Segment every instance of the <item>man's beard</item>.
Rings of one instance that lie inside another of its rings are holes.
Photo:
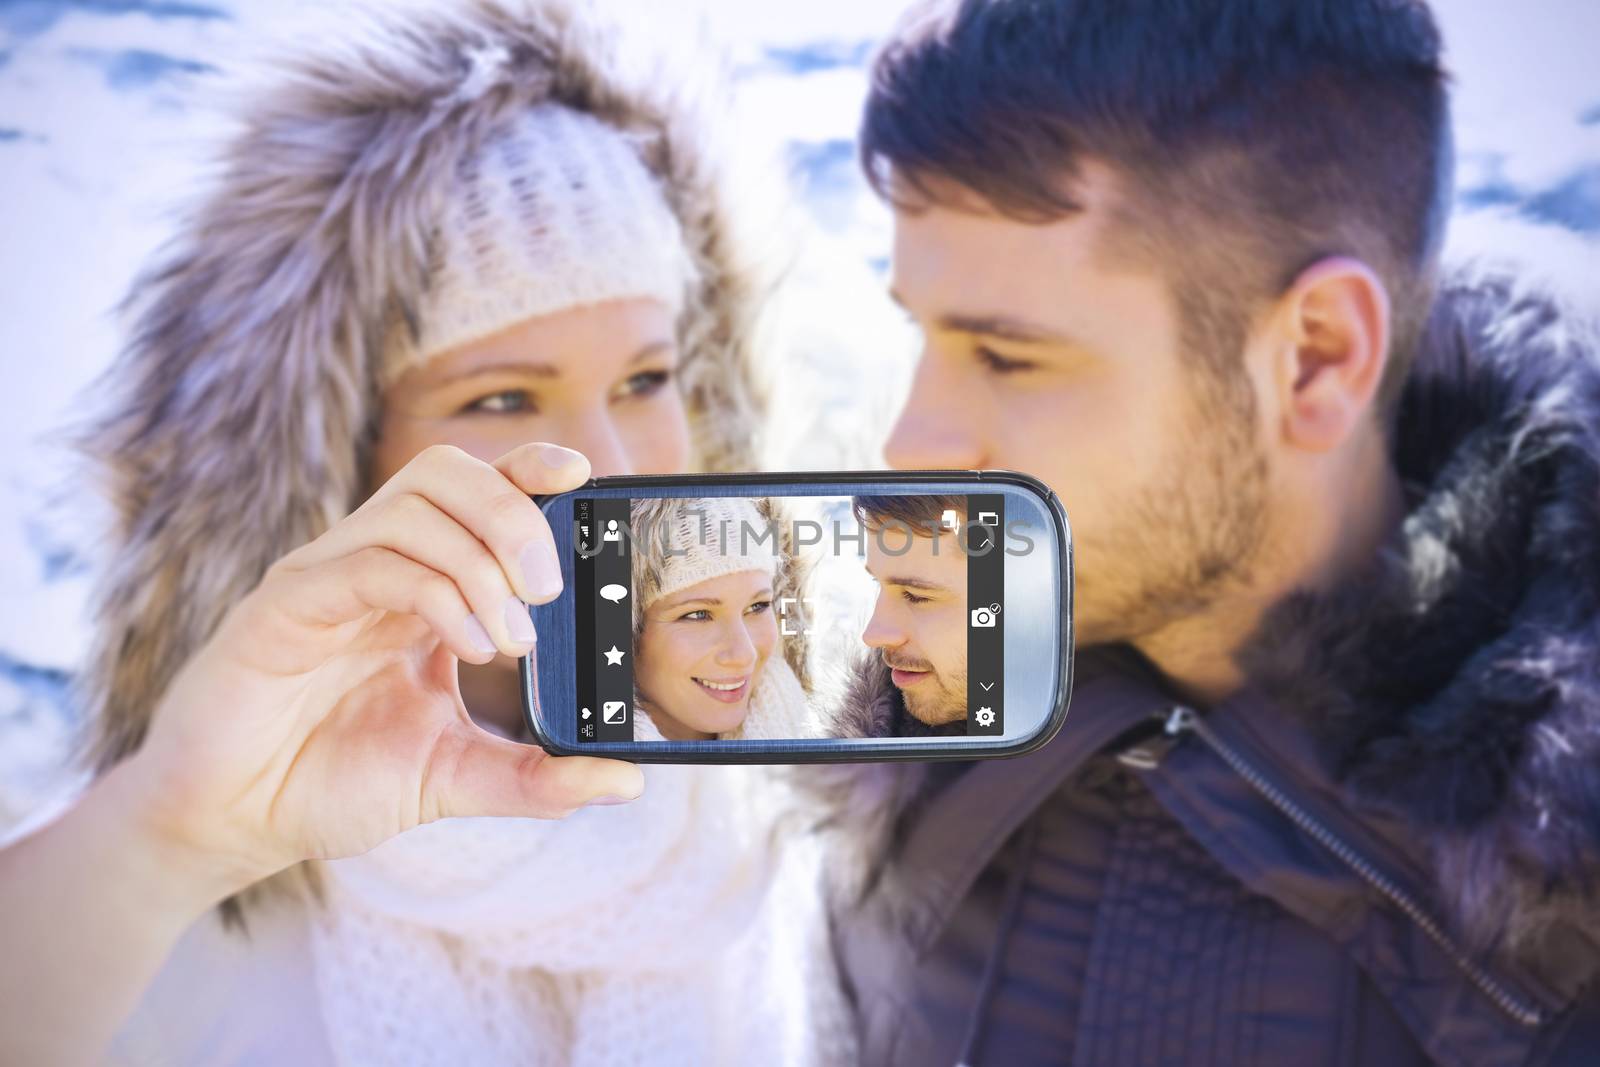
[[[1204,613],[1230,591],[1248,585],[1266,541],[1268,471],[1266,457],[1257,440],[1255,398],[1242,366],[1226,371],[1190,366],[1183,371],[1191,376],[1195,396],[1169,456],[1162,461],[1157,478],[1117,508],[1101,534],[1079,555],[1093,558],[1092,569],[1079,569],[1077,640],[1080,645],[1126,642],[1154,632],[1180,619]]]
[[[913,690],[899,690],[908,713],[925,724],[937,725],[965,718],[967,713],[967,675],[964,667],[948,676],[934,669],[927,661],[896,656],[892,661],[886,653],[880,655],[886,669],[896,667],[908,670],[926,670],[931,673],[934,686],[930,689],[926,683],[921,683]]]

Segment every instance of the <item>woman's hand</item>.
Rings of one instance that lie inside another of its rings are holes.
[[[241,887],[303,859],[358,854],[415,825],[443,817],[473,815],[560,817],[596,799],[632,799],[642,790],[643,777],[633,764],[585,757],[560,757],[489,734],[471,721],[459,694],[456,660],[478,663],[529,653],[534,637],[524,602],[547,603],[562,587],[549,527],[530,494],[561,492],[583,483],[590,469],[582,454],[542,443],[512,450],[491,465],[447,445],[424,450],[345,520],[273,564],[259,585],[229,612],[209,641],[183,666],[156,710],[146,740],[123,769],[123,797],[133,797],[155,837]]]

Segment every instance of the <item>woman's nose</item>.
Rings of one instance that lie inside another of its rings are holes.
[[[722,642],[717,652],[716,661],[718,666],[734,670],[747,670],[755,665],[757,657],[757,648],[746,627],[741,620],[725,626]]]
[[[589,459],[592,473],[595,477],[632,474],[637,466],[627,449],[608,410],[604,407],[589,408],[563,421],[553,442],[580,451]]]

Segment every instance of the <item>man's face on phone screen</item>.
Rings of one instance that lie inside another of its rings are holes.
[[[955,534],[913,534],[900,525],[867,533],[867,569],[880,586],[874,610],[861,639],[878,651],[911,715],[933,726],[964,719],[967,712],[967,561]]]

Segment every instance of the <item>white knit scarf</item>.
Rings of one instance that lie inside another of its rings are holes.
[[[645,796],[627,805],[584,809],[561,821],[507,818],[449,819],[416,828],[361,856],[323,864],[328,906],[314,911],[312,941],[319,993],[335,1055],[345,1064],[445,1065],[466,1062],[613,1067],[622,1065],[846,1062],[852,1051],[849,1023],[828,951],[813,841],[803,838],[779,842],[772,832],[782,804],[773,776],[762,767],[647,765]],[[752,699],[750,729],[789,729],[808,720],[805,694],[780,656],[772,658]],[[640,717],[641,738],[654,730]]]

